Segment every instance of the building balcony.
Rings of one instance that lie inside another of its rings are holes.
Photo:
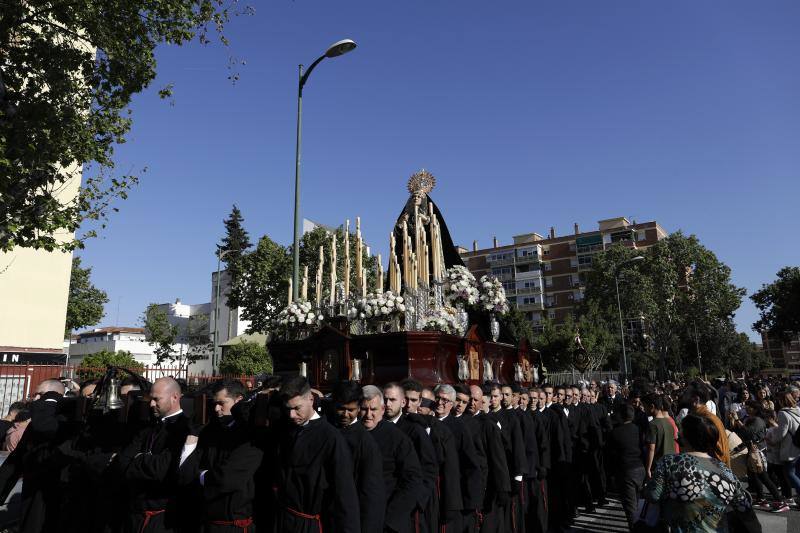
[[[580,254],[594,253],[599,252],[604,250],[604,246],[601,242],[600,244],[577,246],[577,253]]]
[[[523,287],[515,289],[515,294],[520,295],[532,294],[536,293],[537,294],[542,292],[541,287],[537,286],[533,287]]]
[[[578,266],[578,270],[579,272],[586,271],[590,271],[593,269],[593,265],[591,263],[588,263],[584,264],[579,264]]]
[[[532,271],[520,272],[515,272],[515,280],[524,280],[541,279],[542,274],[540,270],[530,270]]]
[[[503,258],[504,259],[493,260],[487,259],[488,264],[494,267],[505,266],[514,264],[515,259],[512,255],[511,257]]]
[[[527,256],[522,256],[516,257],[516,264],[520,265],[527,264],[538,263],[539,259],[538,255],[529,255]]]
[[[519,310],[524,312],[529,311],[540,311],[544,310],[544,305],[540,302],[536,302],[538,303],[518,304],[517,307]]]

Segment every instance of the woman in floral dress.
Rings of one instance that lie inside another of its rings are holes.
[[[700,533],[729,532],[729,520],[737,521],[737,531],[761,532],[760,526],[752,508],[751,498],[728,466],[715,457],[719,435],[716,426],[705,417],[689,414],[681,422],[681,453],[665,456],[657,463],[651,479],[644,488],[643,495],[650,502],[660,504],[659,523],[670,528],[672,533]]]

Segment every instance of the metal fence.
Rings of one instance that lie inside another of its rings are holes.
[[[80,368],[74,365],[0,365],[0,416],[4,416],[12,403],[29,399],[33,396],[38,386],[42,381],[53,378],[74,380],[77,384],[86,379],[88,373],[98,376],[105,372],[105,368]],[[189,373],[186,369],[151,367],[146,367],[135,371],[151,382],[161,377],[172,377],[184,379],[191,388],[199,388],[222,379],[237,379],[243,382],[248,389],[256,386],[255,376],[238,375],[234,376],[213,376]]]

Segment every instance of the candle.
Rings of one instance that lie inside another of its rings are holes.
[[[293,291],[293,283],[292,278],[289,278],[288,283],[288,292],[287,305],[291,305],[292,301]]]
[[[303,301],[307,301],[308,281],[308,265],[304,265],[304,273],[302,283],[301,298]]]
[[[324,259],[324,246],[319,246],[319,258],[317,272],[315,280],[316,284],[315,288],[316,290],[316,305],[319,306],[321,302],[322,298],[323,273]]]
[[[348,218],[345,225],[344,258],[344,287],[345,297],[348,297],[350,293],[350,247],[349,236],[350,238],[349,227],[350,222]]]
[[[363,282],[362,278],[363,260],[362,254],[363,252],[362,247],[363,245],[361,235],[361,230],[360,217],[356,217],[356,264],[357,284],[360,288]]]
[[[330,284],[330,295],[329,299],[331,307],[335,304],[336,298],[337,265],[336,248],[336,235],[332,233],[331,240],[331,250],[330,255],[331,261]]]
[[[381,253],[377,255],[376,276],[376,292],[380,294],[383,292],[383,273]]]
[[[362,297],[366,297],[367,293],[367,272],[365,267],[362,271]]]

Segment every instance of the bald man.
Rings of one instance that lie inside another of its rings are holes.
[[[16,448],[6,459],[0,469],[0,501],[5,502],[11,490],[24,473],[25,478],[23,483],[21,497],[21,513],[18,528],[22,533],[35,533],[59,530],[62,525],[59,520],[60,501],[62,488],[61,474],[66,464],[60,460],[61,454],[57,452],[59,445],[63,444],[68,436],[65,426],[57,416],[58,406],[65,393],[65,386],[57,379],[47,379],[38,384],[35,390],[34,399],[30,406],[30,421]]]
[[[123,531],[128,532],[151,533],[171,533],[182,528],[192,531],[191,527],[198,521],[201,514],[195,509],[190,514],[181,498],[182,493],[178,490],[177,477],[178,467],[194,449],[186,445],[188,436],[194,434],[191,423],[180,407],[181,387],[173,378],[160,378],[154,383],[150,393],[150,406],[156,423],[140,432],[129,445],[120,452],[117,464],[127,485],[129,502],[129,512]],[[189,443],[196,443],[196,439],[188,439]]]

